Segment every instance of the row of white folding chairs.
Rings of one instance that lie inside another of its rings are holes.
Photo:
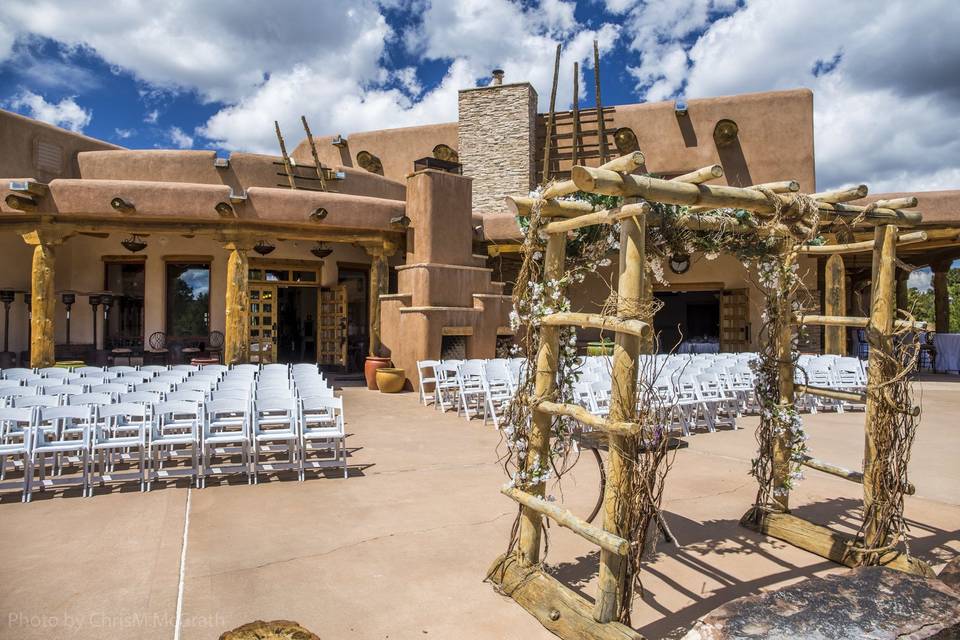
[[[519,385],[526,361],[521,358],[496,358],[491,359],[451,360],[440,361],[434,360],[419,361],[417,364],[421,402],[426,405],[433,401],[435,407],[444,411],[455,409],[469,420],[474,416],[482,413],[484,424],[490,416],[498,429],[503,411],[512,399]]]
[[[860,392],[866,390],[866,372],[862,361],[857,358],[834,355],[825,355],[819,356],[801,355],[798,359],[795,370],[795,383],[841,391]],[[826,398],[809,394],[798,395],[798,403],[804,408],[814,413],[823,409],[830,409],[841,413],[848,409],[863,406],[836,399]]]
[[[92,495],[94,471],[99,470],[99,484],[116,480],[136,479],[142,490],[149,490],[152,480],[177,475],[176,470],[163,469],[162,460],[180,456],[188,449],[192,463],[188,473],[198,486],[204,486],[206,476],[235,471],[246,473],[249,481],[257,482],[261,470],[295,469],[303,481],[306,468],[342,466],[345,478],[347,474],[342,398],[311,396],[296,399],[284,397],[261,398],[251,405],[247,399],[223,398],[204,403],[176,400],[153,404],[132,402],[23,408],[0,408],[0,481],[5,480],[8,457],[22,458],[22,500],[29,500],[38,456],[41,488],[63,482],[63,478],[46,480],[46,454],[53,454],[53,475],[62,470],[63,459],[81,464],[80,479],[84,495]],[[278,442],[284,443],[290,458],[286,465],[261,460],[261,452]],[[136,474],[117,475],[112,473],[118,460],[134,460],[139,460]],[[232,467],[210,464],[213,456],[224,456],[240,453],[241,463]],[[306,460],[308,451],[332,450],[333,460]]]

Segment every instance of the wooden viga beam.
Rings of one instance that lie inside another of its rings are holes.
[[[584,425],[603,432],[624,436],[637,436],[640,432],[639,424],[627,422],[612,422],[591,413],[578,405],[563,403],[557,403],[549,401],[540,401],[535,407],[536,411],[555,416],[569,417]]]
[[[858,484],[863,484],[863,473],[856,471],[846,469],[846,468],[805,455],[801,461],[802,465],[824,473],[845,479]],[[904,492],[908,495],[915,495],[916,489],[912,483],[907,483],[904,487]]]
[[[835,531],[788,513],[765,513],[757,520],[753,509],[741,519],[741,526],[778,539],[819,556],[852,568],[860,566],[862,553],[855,548],[857,540],[855,536]],[[921,576],[936,577],[934,572],[927,563],[896,550],[892,550],[880,557],[880,564],[889,568]]]
[[[617,622],[600,623],[594,619],[591,605],[582,597],[559,582],[538,566],[526,566],[520,563],[515,554],[506,554],[496,559],[487,574],[487,578],[499,586],[500,591],[511,598],[532,615],[550,632],[565,640],[644,640],[643,636],[632,629]]]
[[[718,185],[692,184],[658,179],[653,177],[624,174],[598,168],[575,166],[572,170],[572,179],[579,190],[601,194],[640,198],[661,203],[712,208],[738,208],[761,214],[773,214],[774,206],[763,193],[753,189]],[[915,212],[906,212],[878,207],[866,212],[867,207],[818,201],[818,208],[823,212],[842,218],[854,218],[862,214],[867,222],[885,222],[910,225],[922,222],[922,216]],[[794,204],[793,195],[774,194],[785,208]]]
[[[797,324],[805,324],[825,326],[841,326],[859,328],[866,328],[869,324],[869,318],[864,317],[846,316],[832,316],[805,314],[799,314],[794,317]],[[917,321],[895,320],[894,325],[896,329],[904,329],[916,331],[927,331],[929,323],[922,321]]]
[[[616,209],[606,210],[583,214],[569,219],[548,223],[544,229],[547,233],[564,233],[588,226],[607,224],[613,224],[625,218],[648,214],[651,210],[649,203],[643,202],[624,206]]]
[[[625,556],[630,548],[630,543],[626,540],[589,523],[575,516],[567,509],[542,498],[513,487],[503,487],[500,492],[520,504],[546,516],[561,526],[572,531],[581,537],[604,549],[621,556]]]
[[[798,253],[809,255],[823,255],[846,254],[857,253],[871,251],[875,244],[873,240],[841,244],[828,245],[806,246],[800,248]],[[928,232],[920,231],[899,235],[897,242],[897,246],[904,246],[919,243],[928,240]]]
[[[634,319],[620,319],[599,314],[568,312],[560,312],[544,316],[541,321],[546,326],[575,326],[583,328],[594,328],[602,330],[608,330],[642,337],[650,332],[650,324]]]
[[[629,173],[643,166],[645,159],[641,151],[636,151],[613,159],[601,165],[602,169],[618,172]],[[542,195],[544,199],[550,199],[559,197],[573,193],[579,190],[572,180],[558,181],[546,189]],[[598,117],[602,118],[602,113]]]
[[[724,176],[722,165],[715,164],[672,178],[671,181],[681,182],[693,184],[699,184]]]
[[[862,184],[855,187],[845,189],[822,192],[815,193],[809,195],[814,199],[828,203],[838,203],[845,202],[862,198],[868,195],[868,187]]]

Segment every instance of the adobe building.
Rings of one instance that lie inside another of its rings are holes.
[[[503,83],[499,75],[487,86],[460,91],[458,122],[338,135],[300,141],[289,157],[244,153],[219,158],[214,151],[129,150],[0,110],[0,299],[5,309],[3,366],[43,366],[58,360],[177,361],[209,353],[230,362],[313,361],[337,370],[357,371],[367,354],[387,355],[414,381],[416,360],[444,357],[492,357],[510,342],[510,292],[519,262],[520,226],[503,197],[525,196],[541,182],[545,160],[552,179],[565,179],[574,163],[594,166],[639,148],[647,161],[642,171],[669,178],[717,163],[724,171],[713,183],[743,186],[793,179],[802,193],[816,192],[812,92],[796,90],[694,100],[680,108],[672,101],[558,113],[547,145],[546,115],[537,112],[537,93],[529,83]],[[668,281],[654,291],[664,304],[655,324],[668,347],[681,335],[716,342],[721,350],[755,349],[761,302],[744,267],[732,257],[692,255],[688,264],[664,269]],[[932,192],[918,195],[930,240],[904,249],[903,259],[915,267],[934,266],[938,291],[938,329],[946,323],[946,269],[960,253],[956,228],[960,221],[958,192]],[[570,292],[575,310],[593,310],[602,305],[614,283],[611,269]],[[869,266],[848,255],[846,302],[852,309],[868,291]],[[816,303],[824,276],[824,258],[808,257],[801,264]],[[599,337],[586,329],[578,337],[584,343]],[[818,335],[806,347],[818,349]]]

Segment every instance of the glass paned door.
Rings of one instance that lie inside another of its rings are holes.
[[[250,361],[256,363],[270,363],[276,361],[276,311],[277,287],[273,285],[251,284],[249,289],[250,295]]]

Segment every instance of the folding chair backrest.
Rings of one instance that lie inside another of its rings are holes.
[[[84,366],[73,369],[73,372],[84,376],[91,374],[105,373],[105,369],[98,367]]]
[[[116,394],[129,392],[130,388],[130,385],[116,382],[112,382],[91,386],[91,392],[98,393],[111,393]]]
[[[304,411],[319,411],[333,409],[341,412],[343,408],[343,399],[338,397],[330,397],[313,396],[301,398],[301,406]]]
[[[209,364],[207,365],[202,365],[200,371],[201,372],[215,372],[219,374],[223,374],[230,370],[226,365],[214,364]]]
[[[295,401],[291,398],[269,396],[261,398],[259,396],[253,405],[257,414],[268,412],[272,413],[283,412],[293,412],[295,407]]]
[[[13,399],[13,406],[19,408],[42,407],[56,407],[60,405],[60,397],[53,395],[38,395],[34,396],[23,396]]]
[[[185,372],[187,373],[199,371],[199,365],[178,364],[171,367],[171,371]]]
[[[199,404],[186,401],[167,401],[157,404],[154,408],[154,416],[158,426],[176,421],[181,425],[184,418],[188,416],[194,420],[199,421],[200,415]]]
[[[37,371],[38,374],[46,378],[55,378],[59,379],[66,378],[79,374],[72,374],[69,370],[59,367],[45,367],[47,368],[42,368]]]
[[[57,407],[46,407],[39,409],[38,417],[41,423],[63,420],[76,420],[84,422],[89,422],[92,417],[92,409],[88,406],[61,406]]]
[[[5,379],[12,380],[16,380],[37,379],[41,377],[31,369],[21,368],[11,368],[3,371],[2,374]]]
[[[148,410],[146,406],[140,403],[124,402],[98,406],[96,410],[98,415],[101,419],[122,417],[135,420],[144,420],[148,415]]]
[[[32,408],[20,408],[0,407],[0,437],[13,433],[22,434],[27,441],[27,436],[24,430],[33,424],[35,410]]]
[[[21,381],[19,380],[14,380],[0,379],[0,389],[16,388],[22,386]]]
[[[166,396],[166,402],[189,402],[197,404],[205,402],[205,393],[201,391],[191,390],[179,390],[170,392]]]
[[[109,372],[120,374],[130,373],[134,373],[137,371],[135,367],[129,366],[111,366],[106,369]]]
[[[198,390],[208,392],[216,386],[216,380],[209,378],[202,378],[192,377],[177,385],[177,390]]]
[[[40,389],[36,387],[22,386],[14,387],[0,389],[0,400],[17,398],[25,396],[32,396],[39,395]]]
[[[107,405],[112,402],[111,394],[105,393],[89,392],[91,393],[83,393],[69,396],[67,401],[68,405],[89,405],[98,406]]]
[[[248,389],[234,388],[227,388],[225,389],[218,389],[211,392],[211,396],[214,401],[224,399],[232,399],[249,401],[252,392]]]
[[[145,382],[134,386],[134,391],[137,392],[167,393],[171,391],[173,387],[173,384],[169,382],[159,381],[151,381],[149,382]]]
[[[34,379],[30,379],[26,380],[26,386],[35,387],[42,390],[46,388],[63,384],[62,380],[51,378],[38,378]]]
[[[151,375],[155,375],[161,372],[164,372],[168,370],[167,367],[158,365],[149,365],[140,367],[140,372],[150,373]]]
[[[298,388],[298,395],[302,398],[330,398],[334,397],[334,390],[332,387],[322,386],[308,386],[310,387]]]
[[[162,397],[161,393],[153,391],[142,391],[138,390],[132,392],[122,393],[119,398],[120,402],[128,402],[154,405],[162,401]]]

